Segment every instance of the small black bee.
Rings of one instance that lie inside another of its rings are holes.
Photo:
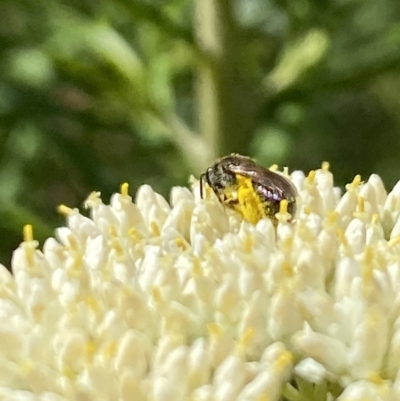
[[[287,210],[293,217],[296,212],[296,201],[297,191],[293,184],[283,176],[259,165],[253,159],[237,154],[232,154],[219,159],[200,176],[200,194],[203,199],[204,193],[204,181],[210,186],[219,199],[221,203],[237,211],[248,221],[255,224],[263,217],[269,217],[276,225],[277,221],[275,215],[280,211],[280,203],[283,199],[287,201]]]

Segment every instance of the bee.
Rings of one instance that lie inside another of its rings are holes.
[[[200,177],[200,194],[202,199],[204,196],[204,183],[208,184],[216,195],[221,203],[226,206],[239,212],[243,218],[253,224],[255,224],[262,218],[267,217],[271,219],[276,226],[277,223],[276,215],[280,209],[280,203],[283,199],[287,201],[287,210],[293,217],[296,212],[296,198],[298,195],[297,190],[291,182],[283,176],[274,172],[258,164],[251,158],[237,154],[231,154],[215,161]]]

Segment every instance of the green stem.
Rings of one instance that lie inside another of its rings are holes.
[[[240,38],[240,33],[232,14],[232,0],[196,0],[196,19],[195,24],[197,45],[206,56],[199,64],[197,81],[198,121],[200,133],[206,140],[210,149],[209,155],[213,158],[232,152],[246,153],[250,141],[251,127],[254,118],[255,100],[251,83],[247,81],[243,73],[245,60],[245,45]],[[213,160],[204,160],[208,164]]]
[[[287,383],[284,387],[282,391],[283,396],[289,401],[311,401],[307,398],[303,397],[303,395],[299,393],[299,391],[289,383]]]

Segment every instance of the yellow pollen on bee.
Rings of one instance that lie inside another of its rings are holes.
[[[57,207],[57,211],[61,214],[65,216],[71,215],[74,209],[71,208],[65,205],[62,204]]]
[[[250,223],[255,224],[262,218],[266,216],[265,212],[265,208],[260,198],[257,194],[254,189],[253,184],[250,178],[237,174],[236,177],[238,185],[237,192],[237,199],[239,204],[236,210],[241,213],[244,219]]]
[[[120,191],[121,195],[126,196],[128,195],[129,185],[129,184],[125,182],[126,183],[121,184],[120,189]]]
[[[329,171],[330,169],[330,163],[326,161],[324,161],[323,163],[322,161],[321,169],[324,171]]]

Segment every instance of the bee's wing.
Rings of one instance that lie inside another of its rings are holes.
[[[291,197],[295,198],[298,194],[296,189],[289,179],[264,167],[254,164],[243,164],[236,166],[231,166],[231,171],[244,176],[248,177],[252,180],[253,184],[257,184],[262,187],[274,194],[281,199]]]

